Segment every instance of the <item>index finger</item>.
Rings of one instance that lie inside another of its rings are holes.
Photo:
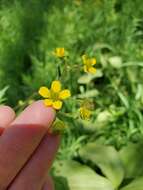
[[[43,137],[46,133],[48,129],[51,125],[55,117],[55,113],[53,109],[44,106],[43,101],[37,101],[24,110],[14,121],[10,127],[6,129],[0,139],[0,190],[2,190],[6,189],[29,158],[40,142]]]
[[[11,107],[3,105],[0,105],[0,136],[2,134],[5,128],[8,128],[6,127],[10,125],[9,124],[13,121],[15,117],[15,113],[13,109]]]

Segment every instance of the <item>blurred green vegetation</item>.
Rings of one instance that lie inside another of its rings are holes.
[[[63,0],[57,1],[43,0],[39,1],[34,0],[24,1],[20,0],[4,1],[0,0],[0,6],[0,101],[17,108],[19,100],[25,101],[43,85],[49,86],[51,82],[56,78],[56,60],[51,52],[57,47],[64,47],[69,53],[69,62],[70,66],[81,62],[80,56],[84,53],[97,58],[97,73],[94,77],[90,77],[81,72],[76,70],[69,75],[65,76],[63,85],[71,89],[73,97],[64,107],[64,112],[73,114],[78,111],[74,98],[81,97],[91,98],[95,105],[93,115],[92,121],[76,121],[71,118],[64,118],[69,126],[64,135],[53,171],[54,175],[59,175],[60,177],[56,176],[57,190],[62,189],[78,190],[82,189],[91,190],[109,190],[116,189],[120,186],[122,187],[126,185],[137,177],[143,175],[142,169],[138,172],[133,170],[129,171],[129,176],[124,174],[126,171],[120,162],[126,165],[131,160],[137,168],[141,163],[143,155],[139,155],[143,136],[143,31],[143,1],[139,0]],[[142,177],[125,188],[122,190],[142,190],[143,182]],[[58,171],[71,171],[67,184],[63,175],[57,173],[56,170],[65,159],[66,161],[63,168]],[[126,162],[126,154],[124,159],[120,158],[120,152],[124,152],[125,148],[133,151]],[[78,179],[80,184],[89,180],[90,186],[82,185],[76,186]],[[114,159],[107,155],[107,161],[104,160],[104,154],[108,154],[108,148]],[[134,154],[135,147],[139,144],[140,146],[139,151]],[[103,146],[103,152],[98,150],[98,146]],[[78,173],[74,176],[73,167]],[[90,152],[88,146],[94,149]],[[98,156],[90,154],[95,152]],[[99,180],[99,185],[94,182]],[[128,146],[134,147],[128,149]],[[100,181],[103,186],[100,186]],[[17,111],[21,110],[19,107]],[[134,160],[135,157],[139,159]]]

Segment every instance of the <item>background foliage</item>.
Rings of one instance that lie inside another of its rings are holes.
[[[85,52],[91,56],[95,56],[97,60],[97,73],[94,77],[90,77],[79,71],[75,71],[64,78],[64,85],[70,87],[73,97],[81,97],[90,98],[94,101],[95,105],[92,121],[85,122],[80,120],[76,121],[71,118],[65,118],[69,126],[63,137],[62,143],[52,172],[55,177],[56,185],[57,190],[60,189],[82,190],[103,189],[110,190],[120,188],[124,190],[142,190],[143,182],[142,177],[136,178],[143,175],[141,164],[142,154],[138,155],[142,148],[143,128],[143,22],[142,18],[143,12],[143,2],[140,0],[130,1],[132,0],[63,0],[57,1],[43,0],[39,1],[34,0],[26,1],[19,0],[5,1],[1,0],[0,3],[0,96],[0,103],[4,102],[14,107],[18,112],[20,109],[19,100],[25,101],[42,85],[49,85],[56,76],[56,61],[52,54],[53,49],[57,47],[64,47],[69,52],[70,60],[70,65],[77,64],[81,61],[80,56]],[[73,114],[77,111],[77,106],[73,99],[65,105],[64,111]],[[90,185],[84,184],[88,180]],[[135,152],[137,147],[139,151]],[[103,158],[106,153],[106,159]],[[74,73],[74,81],[72,77]]]

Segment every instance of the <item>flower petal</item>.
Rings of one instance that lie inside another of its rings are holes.
[[[44,86],[40,88],[38,92],[41,96],[45,98],[49,98],[50,96],[50,92],[48,88]]]
[[[53,104],[52,104],[54,109],[58,110],[61,109],[62,105],[62,101],[58,100],[58,101],[53,102]]]
[[[65,53],[65,49],[63,48],[56,48],[55,53],[57,57],[64,57]]]
[[[64,56],[65,50],[64,48],[59,48],[59,54],[62,58]]]
[[[80,114],[80,117],[85,120],[89,120],[91,116],[92,113],[91,110],[90,110],[85,107],[81,107],[79,110]]]
[[[58,81],[53,81],[51,86],[51,90],[56,93],[60,92],[61,90],[61,85],[60,81],[56,80]]]
[[[64,90],[62,90],[59,95],[59,99],[63,99],[62,100],[69,98],[71,95],[70,90],[66,89]]]
[[[84,72],[88,72],[87,66],[85,64],[83,68],[84,70]]]
[[[88,70],[89,73],[94,74],[96,73],[96,68],[92,67],[91,66]]]
[[[84,54],[85,55],[82,55],[83,64],[86,64],[87,58],[88,57]]]
[[[91,61],[91,65],[95,65],[96,63],[96,59],[95,58],[91,58],[90,61]]]
[[[48,106],[52,106],[53,102],[52,99],[45,99],[44,102],[45,105]]]

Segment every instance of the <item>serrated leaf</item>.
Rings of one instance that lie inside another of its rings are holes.
[[[121,184],[124,176],[124,171],[123,166],[120,160],[118,153],[114,148],[115,147],[109,146],[97,145],[94,143],[89,143],[78,152],[83,160],[88,160],[90,161],[101,169],[102,173],[111,181],[115,189],[116,188]]]
[[[57,162],[55,165],[55,174],[59,176],[61,176],[67,179],[69,190],[113,190],[113,188],[110,181],[104,177],[101,176],[95,173],[92,169],[87,166],[81,164],[75,161],[69,160],[71,161],[65,161]]]

